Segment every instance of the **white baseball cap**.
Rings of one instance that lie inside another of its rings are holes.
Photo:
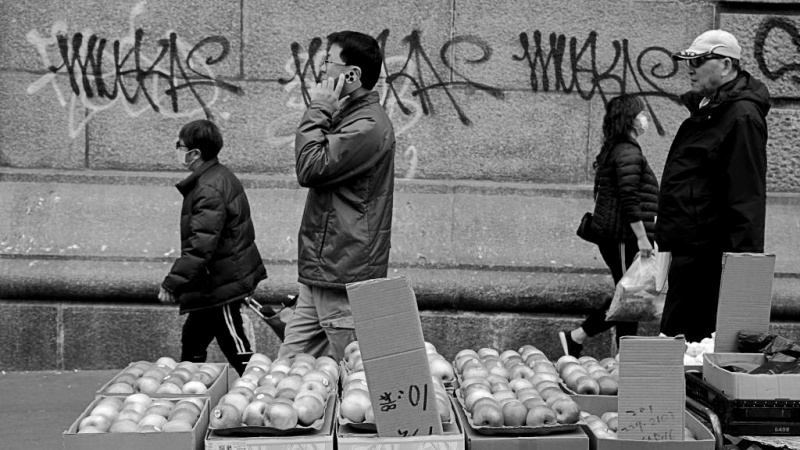
[[[719,29],[717,30],[710,30],[703,33],[696,38],[688,49],[672,54],[673,59],[693,59],[703,57],[712,54],[733,58],[737,60],[741,58],[741,49],[736,38],[730,33]]]

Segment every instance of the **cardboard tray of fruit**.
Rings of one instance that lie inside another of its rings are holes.
[[[498,435],[503,436],[526,435],[544,435],[568,432],[575,430],[579,428],[579,424],[558,424],[538,426],[520,426],[516,427],[512,426],[485,426],[477,425],[473,422],[472,415],[466,407],[461,391],[457,390],[456,396],[467,419],[470,426],[478,433],[484,435]]]
[[[377,433],[377,425],[373,422],[363,422],[359,423],[355,422],[341,416],[341,410],[339,410],[338,419],[338,423],[341,425],[346,425],[355,431],[366,433]],[[452,401],[450,403],[451,412],[449,421],[441,421],[443,426],[455,425],[455,420],[456,412],[453,408]]]
[[[277,437],[310,434],[320,431],[324,424],[326,415],[335,407],[336,395],[332,393],[327,398],[323,417],[315,421],[309,426],[296,426],[290,429],[281,429],[269,426],[252,426],[244,425],[236,427],[222,428],[215,428],[209,425],[209,430],[213,430],[218,436],[235,437],[246,437],[273,436]]]

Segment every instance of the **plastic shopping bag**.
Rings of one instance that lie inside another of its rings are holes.
[[[641,258],[638,254],[633,262],[617,285],[612,302],[606,314],[606,321],[646,322],[660,320],[663,311],[665,296],[660,290],[656,288],[658,270],[656,257]]]

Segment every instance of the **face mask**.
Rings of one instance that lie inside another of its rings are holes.
[[[643,114],[641,114],[635,118],[634,127],[637,133],[637,136],[640,136],[646,133],[647,129],[648,129],[649,123],[647,116]]]
[[[192,160],[187,162],[187,156],[188,154],[193,152],[194,150],[185,151],[178,149],[176,150],[175,150],[177,158],[179,164],[185,167],[187,167],[191,165],[195,160],[196,162],[197,157],[193,158]]]

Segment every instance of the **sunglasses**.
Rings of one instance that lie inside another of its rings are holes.
[[[724,59],[728,57],[712,54],[708,55],[691,59],[686,59],[684,60],[687,66],[687,67],[696,69],[705,64],[708,60],[717,59]]]

